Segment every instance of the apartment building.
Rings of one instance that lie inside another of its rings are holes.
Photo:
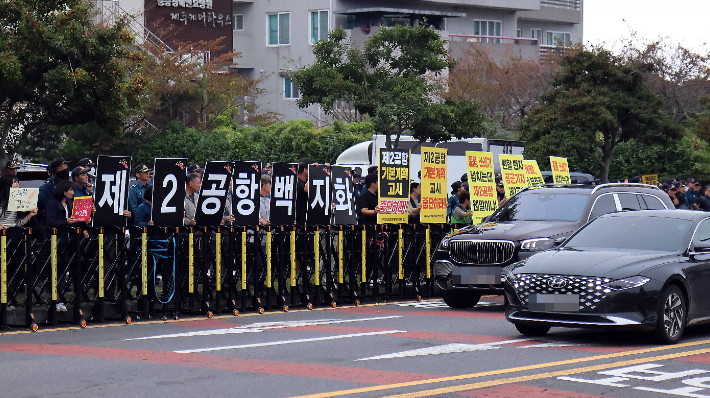
[[[270,110],[281,114],[284,120],[309,119],[320,125],[329,123],[331,119],[316,106],[300,110],[296,104],[299,94],[298,88],[288,77],[288,73],[313,62],[312,46],[319,41],[327,39],[328,32],[336,27],[345,27],[354,43],[361,43],[382,27],[400,24],[416,24],[425,21],[449,40],[453,56],[460,55],[465,46],[476,45],[487,46],[493,53],[512,50],[532,59],[538,59],[556,47],[583,42],[583,0],[287,0],[144,0],[143,10],[136,2],[141,0],[113,0],[113,3],[126,3],[130,10],[149,30],[160,24],[173,24],[173,36],[165,42],[176,41],[209,39],[226,34],[234,50],[242,55],[237,60],[237,72],[249,78],[264,78],[265,95],[255,100],[262,110]]]

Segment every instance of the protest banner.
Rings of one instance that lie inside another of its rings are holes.
[[[380,149],[378,170],[379,174],[378,194],[379,212],[377,216],[377,220],[378,224],[392,223],[395,224],[406,224],[408,221],[408,212],[410,195],[409,164],[410,153],[409,150],[397,149]]]
[[[524,165],[526,177],[526,182],[528,186],[533,185],[540,185],[544,184],[544,180],[536,160],[524,160]]]
[[[550,156],[550,160],[554,182],[556,184],[570,184],[571,180],[569,172],[567,159],[565,158]]]
[[[187,159],[183,158],[157,158],[154,162],[154,185],[152,198],[144,198],[151,201],[151,219],[155,226],[166,227],[183,227],[183,221],[185,190],[185,181],[186,175]]]
[[[354,187],[352,179],[352,173],[349,167],[338,166],[331,166],[332,196],[332,200],[335,205],[333,212],[334,216],[333,221],[335,225],[353,225],[357,224],[355,197]]]
[[[260,190],[261,188],[261,170],[262,166],[261,162],[255,161],[247,161],[243,162],[235,162],[233,173],[233,187],[230,213],[235,217],[233,224],[241,226],[254,225],[259,225],[259,215],[261,200]]]
[[[37,207],[39,191],[39,188],[10,188],[10,192],[9,197],[7,210],[12,211],[18,211],[22,212],[27,211],[31,211]]]
[[[507,198],[510,198],[515,195],[518,191],[527,186],[526,174],[524,169],[523,156],[519,155],[503,155],[499,155],[503,182]]]
[[[653,185],[657,185],[658,183],[658,175],[656,174],[652,174],[654,175],[643,175],[642,178],[642,182],[645,184]]]
[[[270,209],[270,221],[272,225],[281,226],[293,226],[295,221],[295,204],[296,194],[297,164],[285,163],[274,163],[272,169],[272,179]]]
[[[325,225],[330,225],[331,205],[331,175],[329,166],[312,164],[308,166],[308,199],[306,224],[318,226]]]
[[[127,226],[127,217],[123,217],[123,211],[127,210],[128,198],[129,172],[131,165],[131,156],[109,156],[99,155],[97,162],[97,172],[95,192],[95,203],[96,211],[93,218],[93,226],[98,227]]]
[[[466,155],[469,180],[469,190],[471,198],[471,203],[472,215],[474,224],[480,224],[482,219],[492,214],[497,208],[497,198],[494,173],[493,156],[491,152],[477,152],[467,151]]]
[[[446,214],[448,205],[447,196],[447,148],[421,147],[421,198],[422,208],[420,214],[420,222],[442,224],[446,223]]]
[[[201,181],[201,187],[195,215],[196,224],[200,226],[207,225],[220,225],[224,217],[224,211],[231,178],[233,163],[225,161],[208,161]]]
[[[76,220],[78,222],[87,222],[91,221],[93,201],[93,197],[89,196],[84,196],[80,197],[74,197],[72,215]]]

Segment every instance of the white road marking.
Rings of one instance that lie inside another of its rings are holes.
[[[441,301],[424,301],[426,302],[402,303],[396,305],[403,307],[428,308],[448,308],[448,305]],[[500,302],[480,301],[475,307],[481,307],[502,306],[504,302]]]
[[[544,343],[540,344],[536,344],[517,347],[522,349],[525,348],[547,348],[552,347],[550,348],[559,347],[580,346],[580,344],[564,343]]]
[[[253,333],[258,333],[267,330],[289,328],[307,326],[324,325],[386,319],[401,318],[401,316],[383,316],[381,317],[376,317],[352,319],[326,319],[307,321],[268,322],[261,322],[248,325],[229,328],[207,330],[161,335],[127,339],[123,341],[144,340],[183,337],[208,336],[232,334]]]
[[[410,357],[432,355],[455,353],[490,350],[495,349],[499,349],[501,345],[509,344],[519,342],[529,341],[533,339],[515,339],[511,340],[490,343],[472,344],[453,343],[440,346],[417,349],[365,358],[357,359],[354,361],[360,361]]]
[[[271,346],[299,343],[320,341],[359,337],[368,336],[383,335],[399,333],[404,333],[407,331],[397,330],[391,330],[389,331],[385,331],[349,334],[313,338],[290,340],[280,341],[261,343],[238,345],[206,348],[174,351],[176,353],[196,353],[226,350],[247,348],[251,348]]]

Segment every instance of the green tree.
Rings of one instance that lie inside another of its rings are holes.
[[[549,165],[549,155],[567,156],[573,169],[587,159],[594,159],[600,166],[599,176],[602,182],[607,182],[614,152],[619,144],[633,140],[643,143],[662,143],[680,136],[679,130],[662,110],[663,102],[644,82],[642,74],[644,65],[626,65],[606,50],[595,48],[589,50],[580,50],[564,58],[561,62],[561,69],[553,78],[553,89],[542,96],[541,103],[521,122],[522,139],[526,141],[526,157],[537,159],[541,166]]]
[[[110,136],[120,135],[127,111],[140,105],[139,98],[144,86],[143,78],[138,74],[129,76],[128,71],[140,61],[140,56],[130,50],[134,38],[128,33],[128,22],[120,19],[112,26],[95,26],[92,21],[92,7],[90,2],[82,0],[13,0],[0,2],[0,149],[0,164],[4,164],[9,154],[17,148],[24,148],[29,151],[58,145],[64,137],[58,130],[64,126],[95,123]]]
[[[483,119],[475,104],[467,100],[442,99],[438,94],[444,88],[442,73],[454,65],[447,52],[445,42],[434,29],[421,26],[398,26],[390,28],[382,28],[366,42],[363,51],[346,42],[347,33],[340,27],[329,34],[329,40],[320,42],[314,47],[315,63],[292,74],[292,78],[300,88],[301,96],[297,104],[302,108],[319,103],[327,113],[332,113],[336,102],[345,101],[361,114],[368,116],[377,133],[386,135],[386,147],[397,147],[401,134],[408,133],[420,140],[445,141],[455,137],[472,137],[486,130]]]

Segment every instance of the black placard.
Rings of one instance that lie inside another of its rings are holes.
[[[336,225],[353,225],[357,224],[356,207],[354,191],[355,188],[352,181],[352,174],[350,168],[339,166],[331,166],[332,197],[332,202],[335,203],[333,223]]]
[[[127,209],[129,177],[129,172],[131,165],[131,156],[104,156],[102,155],[98,157],[97,164],[96,185],[94,201],[96,209],[92,225],[95,227],[113,227],[111,226],[123,227],[127,225],[127,218],[123,215],[123,211]]]
[[[308,201],[306,225],[330,225],[331,211],[331,184],[330,167],[323,165],[316,166],[312,164],[308,166]]]
[[[154,165],[154,170],[152,206],[152,220],[155,226],[166,227],[183,227],[183,221],[185,190],[185,179],[186,175],[187,159],[181,158],[156,158]]]
[[[272,181],[270,211],[270,221],[272,225],[290,226],[294,225],[295,219],[295,204],[296,190],[297,164],[283,163],[274,163],[272,169]]]
[[[232,174],[233,163],[225,161],[208,161],[201,182],[201,188],[195,216],[196,225],[203,226],[215,226],[219,225],[223,219],[226,200]]]
[[[259,225],[260,195],[261,162],[235,162],[234,167],[233,180],[232,207],[231,212],[235,218],[234,225],[245,226],[254,226]]]

